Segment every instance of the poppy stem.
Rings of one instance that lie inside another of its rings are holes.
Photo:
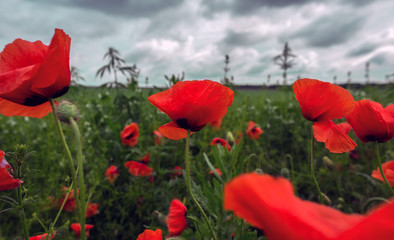
[[[29,234],[28,227],[26,221],[26,219],[23,208],[23,199],[22,195],[21,186],[20,185],[17,189],[16,188],[17,192],[18,208],[23,231],[23,235],[25,240],[29,240]],[[17,176],[20,177],[21,175],[21,167],[18,163],[17,165]]]
[[[74,166],[73,160],[68,146],[64,136],[60,121],[59,120],[56,113],[56,106],[53,99],[49,99],[52,108],[54,117],[60,138],[64,148],[66,152],[67,158],[69,159],[69,163],[73,182],[77,182],[76,172]],[[77,184],[73,184],[74,196],[76,202],[77,210],[79,214],[80,218],[84,218],[84,215],[80,205]]]
[[[379,144],[376,140],[375,144],[376,148],[376,158],[377,156],[378,167],[382,176],[383,179],[387,187],[393,196],[394,196],[394,192],[389,183],[386,177],[382,168],[381,160],[380,155],[379,148]]]
[[[321,191],[315,175],[314,164],[314,140],[313,129],[312,127],[311,134],[311,167],[311,174],[313,178],[315,184],[319,194],[319,200],[321,204],[325,204],[323,203],[323,199]]]
[[[81,240],[85,240],[86,238],[85,230],[85,223],[86,201],[86,192],[84,180],[83,165],[83,159],[82,146],[80,132],[77,124],[74,119],[71,116],[69,119],[75,136],[75,140],[77,148],[77,156],[78,172],[79,180],[78,178],[79,185],[80,197],[81,217],[80,215],[81,235]]]
[[[186,174],[186,183],[187,189],[192,200],[203,216],[204,221],[208,228],[213,239],[216,240],[217,240],[215,232],[214,232],[212,227],[207,216],[195,197],[192,192],[191,186],[190,175],[190,169],[189,150],[190,134],[190,130],[188,130],[187,133],[185,150]]]

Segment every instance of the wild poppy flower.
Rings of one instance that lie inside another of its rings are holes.
[[[210,144],[212,147],[212,145],[217,146],[218,144],[226,148],[227,148],[228,151],[231,151],[231,147],[228,142],[224,139],[220,138],[214,138]]]
[[[336,125],[346,134],[348,134],[352,129],[351,125],[350,124],[346,122],[343,122]]]
[[[18,188],[23,181],[22,181],[18,179],[14,179],[14,178],[9,172],[10,169],[12,171],[11,165],[6,161],[4,152],[0,150],[0,191],[8,190],[16,188]]]
[[[129,170],[129,173],[133,175],[134,176],[148,176],[152,175],[153,169],[147,166],[146,164],[140,163],[136,161],[129,161],[125,163],[125,168],[126,166]]]
[[[234,92],[230,89],[220,84],[220,83],[209,80],[195,80],[193,81],[182,81],[178,82],[169,89],[150,96],[148,100],[161,111],[165,113],[171,118],[172,122],[159,127],[159,131],[166,137],[173,140],[178,140],[187,137],[187,130],[194,132],[200,131],[206,124],[217,120],[225,116],[227,109],[233,102]]]
[[[222,173],[220,169],[219,168],[215,168],[215,169],[219,176],[222,176]],[[213,175],[214,173],[211,169],[209,172],[210,175]]]
[[[46,234],[43,234],[35,236],[29,237],[29,240],[44,240],[48,234],[44,233]],[[50,240],[51,238],[52,240],[55,236],[55,231],[51,236]]]
[[[334,119],[339,119],[351,113],[354,108],[354,100],[351,94],[345,89],[333,84],[313,79],[300,79],[293,84],[293,88],[296,98],[300,105],[302,114],[306,119],[314,122],[313,127],[313,133],[316,140],[320,142],[325,142],[325,146],[330,152],[337,153],[347,152],[354,149],[356,147],[356,143],[348,136],[331,120]]]
[[[209,123],[210,126],[217,130],[221,130],[220,129],[222,122],[223,118],[221,118],[219,119]]]
[[[150,159],[150,155],[152,154],[149,153],[147,154],[141,159],[140,158],[140,162],[144,164],[148,164]]]
[[[314,202],[303,200],[295,196],[292,185],[287,179],[279,177],[276,178],[269,175],[262,175],[255,173],[249,173],[237,177],[225,185],[224,194],[224,208],[227,210],[232,210],[236,216],[244,219],[254,226],[264,231],[268,239],[272,240],[293,239],[326,240],[365,239],[391,239],[394,233],[394,221],[391,219],[394,214],[394,199],[388,204],[383,204],[366,215],[354,214],[345,214],[335,209]]]
[[[159,131],[155,130],[153,131],[154,137],[155,145],[161,145],[164,141],[164,137]]]
[[[159,229],[158,229],[154,231],[149,229],[145,229],[143,233],[139,234],[137,240],[162,240],[162,231]]]
[[[122,143],[125,145],[127,145],[131,147],[135,146],[138,142],[139,130],[137,123],[133,122],[125,127],[122,131],[120,137],[121,135]]]
[[[17,39],[12,43],[5,46],[4,50],[0,54],[0,91],[0,114],[7,116],[24,116],[41,118],[48,114],[51,110],[49,99],[60,97],[68,91],[70,84],[70,78],[69,55],[71,38],[60,29],[55,29],[55,33],[49,46],[45,45],[40,41],[31,42],[21,39]]]
[[[106,179],[107,178],[111,185],[112,183],[113,185],[113,183],[118,176],[119,176],[119,172],[117,167],[113,165],[112,165],[106,170],[105,175]]]
[[[100,206],[96,203],[88,203],[85,214],[85,218],[88,218],[98,214],[99,212],[98,207]]]
[[[63,209],[66,211],[71,212],[76,210],[77,209],[75,197],[73,188],[72,190],[71,190],[69,195],[68,196],[66,200],[68,189],[67,187],[63,187],[62,191],[64,192],[64,193],[60,201],[59,202],[58,209],[60,209],[60,208],[64,201],[65,201],[65,203]]]
[[[394,160],[392,160],[382,164],[382,168],[385,176],[389,183],[391,187],[394,187]],[[378,169],[374,170],[373,171],[371,175],[373,177],[383,182],[385,182],[384,181],[378,167]]]
[[[380,103],[367,100],[361,100],[356,102],[354,110],[345,118],[349,122],[358,138],[365,143],[371,141],[385,142],[391,140],[394,135],[394,104],[389,105],[384,109]]]
[[[173,179],[177,177],[181,177],[182,175],[182,168],[180,166],[176,166],[171,170],[173,170],[170,174],[170,179]]]
[[[81,225],[78,223],[74,223],[70,225],[71,229],[73,230],[77,237],[80,237],[81,233]],[[89,231],[95,226],[91,224],[85,224],[86,237],[89,237],[90,233]]]
[[[261,134],[263,133],[263,130],[259,127],[258,126],[255,122],[251,121],[249,121],[248,128],[246,132],[246,133],[249,137],[249,138],[254,140],[255,139],[259,139]]]
[[[169,213],[166,219],[166,223],[168,228],[169,233],[169,237],[175,237],[181,235],[183,231],[187,228],[187,224],[186,217],[187,209],[183,203],[177,199],[173,199],[171,203],[169,210]]]

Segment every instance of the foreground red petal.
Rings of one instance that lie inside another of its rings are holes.
[[[393,138],[394,134],[394,109],[393,104],[389,106],[384,109],[380,103],[367,100],[361,100],[356,102],[355,108],[352,113],[347,116],[346,119],[349,122],[358,138],[364,142],[374,141],[383,142],[389,141]]]
[[[354,149],[357,145],[346,133],[341,130],[341,128],[336,125],[333,121],[329,120],[318,121],[314,122],[313,129],[313,133],[316,140],[320,142],[325,142],[325,147],[331,152],[335,153],[339,153],[348,152]]]
[[[158,229],[154,231],[149,229],[145,229],[143,233],[139,234],[137,240],[162,240],[162,231],[159,229]]]
[[[167,138],[174,140],[178,140],[181,139],[186,138],[187,134],[187,130],[178,126],[175,122],[171,122],[159,127],[158,129],[161,134]]]
[[[25,106],[0,98],[0,114],[4,115],[5,116],[26,116],[36,118],[40,118],[44,117],[53,111],[49,102],[46,102],[40,105],[36,106]]]
[[[293,88],[296,98],[300,105],[303,116],[307,119],[311,121],[339,119],[350,113],[354,107],[354,100],[350,92],[343,88],[327,82],[323,82],[315,79],[308,79],[307,78],[298,80],[293,84]]]
[[[227,109],[232,103],[234,95],[233,91],[217,82],[206,80],[200,81],[197,80],[193,81],[185,81],[177,82],[174,86],[167,90],[152,95],[147,99],[160,110],[168,115],[174,123],[176,123],[179,127],[193,131],[200,131],[207,123],[215,121],[225,116]],[[161,131],[160,131],[163,135],[165,134]]]
[[[244,219],[256,227],[264,231],[268,239],[273,240],[280,240],[285,239],[289,240],[298,239],[318,240],[339,239],[359,239],[351,236],[366,234],[372,239],[391,239],[389,238],[376,238],[372,236],[393,236],[394,232],[392,217],[394,214],[394,203],[393,201],[383,207],[364,216],[356,214],[345,214],[335,209],[309,201],[302,200],[294,195],[292,185],[287,179],[281,178],[276,178],[269,175],[261,175],[254,173],[240,175],[226,184],[224,194],[224,209],[234,211],[235,215]],[[358,226],[365,225],[381,216],[382,218],[381,225],[375,224],[364,229]],[[347,238],[341,238],[346,234]]]
[[[382,164],[382,168],[383,172],[391,187],[394,187],[394,160],[390,161],[389,161]],[[375,170],[374,169],[371,175],[375,178],[383,182],[384,182],[384,180],[380,172],[379,168]]]
[[[350,124],[346,122],[343,122],[336,125],[346,134],[348,134],[352,129],[351,125]]]
[[[44,240],[45,238],[48,234],[44,233],[46,234],[43,234],[35,236],[29,237],[29,240]],[[55,236],[56,232],[55,232],[51,235],[50,239],[53,239]]]
[[[187,209],[183,203],[177,199],[173,199],[171,203],[169,210],[169,213],[166,219],[166,223],[168,228],[169,234],[169,236],[173,236],[172,237],[181,235],[182,233],[187,227],[186,215]]]

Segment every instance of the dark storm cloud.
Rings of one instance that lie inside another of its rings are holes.
[[[314,21],[310,23],[294,34],[290,37],[297,38],[301,38],[305,40],[307,44],[313,47],[327,47],[335,45],[342,44],[347,42],[354,37],[361,29],[365,21],[365,17],[356,16],[350,13],[337,13],[335,14],[321,17]]]
[[[374,56],[370,58],[369,62],[373,64],[380,65],[392,65],[394,62],[391,55],[387,53],[379,53]]]
[[[364,55],[372,52],[379,47],[379,44],[373,43],[365,43],[357,47],[352,49],[348,52],[347,56],[352,57],[356,57]]]
[[[232,30],[228,30],[225,37],[220,45],[223,45],[229,48],[231,48],[241,46],[250,46],[255,44],[261,42],[264,38],[255,32],[237,32]]]
[[[59,4],[72,7],[83,8],[87,9],[94,10],[108,14],[125,16],[130,18],[139,17],[148,17],[153,15],[161,11],[166,9],[175,7],[181,4],[184,0],[168,0],[164,1],[160,0],[150,0],[146,1],[140,0],[39,0],[42,2],[53,4]]]

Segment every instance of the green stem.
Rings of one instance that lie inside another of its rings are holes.
[[[312,127],[311,134],[311,163],[310,161],[311,167],[311,174],[313,178],[315,184],[319,194],[319,200],[321,204],[325,204],[323,203],[323,199],[321,191],[315,175],[314,164],[314,142],[313,129]]]
[[[187,190],[192,200],[203,216],[204,221],[208,228],[213,239],[217,240],[215,232],[214,232],[212,227],[207,216],[195,197],[192,192],[191,186],[190,175],[190,168],[189,151],[190,131],[189,129],[187,132],[185,151],[186,173],[186,182]]]
[[[86,239],[86,234],[82,234],[86,232],[85,229],[85,223],[86,201],[86,192],[84,180],[83,165],[83,161],[82,146],[80,132],[77,124],[73,118],[69,118],[75,137],[75,140],[77,148],[77,152],[78,174],[79,178],[78,180],[79,184],[80,196],[80,206],[82,210],[81,211],[80,221],[81,227],[81,239],[84,240]]]
[[[381,159],[380,157],[379,146],[378,142],[375,142],[376,155],[379,169],[383,179],[384,179],[384,181],[387,187],[393,196],[394,196],[394,192],[389,183],[386,177],[382,168]]]
[[[69,163],[73,182],[77,181],[76,172],[74,166],[73,160],[71,154],[71,153],[65,139],[61,125],[56,113],[56,107],[53,99],[48,100],[50,101],[53,112],[54,117],[59,135],[64,148],[66,152],[67,158],[69,159]],[[74,196],[76,202],[77,210],[81,220],[83,217],[83,222],[85,218],[85,215],[81,208],[79,200],[77,184],[73,184]]]
[[[23,235],[25,240],[29,240],[29,236],[28,227],[26,221],[26,219],[23,208],[23,201],[22,196],[21,187],[20,185],[17,189],[17,196],[19,213],[22,227],[23,231]],[[20,176],[20,167],[22,166],[19,166],[18,169],[18,176]]]
[[[67,200],[72,188],[73,188],[73,182],[72,182],[68,189],[68,190],[65,197],[59,210],[56,216],[54,221],[53,222],[50,226],[50,234],[48,235],[52,234],[54,227],[62,211]]]

